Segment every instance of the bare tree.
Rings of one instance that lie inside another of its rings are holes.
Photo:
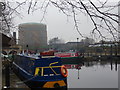
[[[78,23],[79,25],[79,21],[77,17],[81,17],[79,16],[80,14],[78,13],[83,13],[84,15],[88,15],[94,26],[93,30],[91,32],[92,34],[99,33],[100,37],[105,38],[106,40],[106,38],[102,32],[101,30],[105,30],[109,32],[109,34],[111,34],[115,41],[116,39],[117,41],[117,35],[116,37],[115,32],[118,33],[120,33],[115,25],[118,24],[119,24],[118,18],[120,18],[120,17],[117,13],[113,13],[113,10],[118,8],[119,4],[113,5],[107,5],[108,0],[104,1],[106,2],[101,2],[100,0],[96,0],[96,2],[92,2],[91,0],[56,0],[58,1],[53,0],[49,0],[49,2],[53,4],[53,5],[61,10],[65,15],[69,16],[73,16],[74,22],[76,29],[81,36],[84,37],[81,33],[80,34]]]
[[[12,19],[9,15],[9,13],[6,7],[6,4],[4,2],[0,2],[1,8],[2,8],[1,11],[1,17],[0,22],[1,24],[0,25],[2,29],[1,28],[1,32],[5,34],[9,34],[10,32],[10,26],[13,26],[11,25],[12,23],[11,24]]]
[[[43,18],[40,20],[43,20],[49,6],[55,6],[57,8],[64,14],[68,17],[73,17],[75,27],[77,31],[80,35],[80,36],[84,37],[84,36],[81,32],[79,28],[79,21],[78,17],[80,17],[80,13],[81,13],[89,17],[92,22],[94,27],[91,31],[91,32],[94,36],[97,32],[99,35],[99,37],[106,39],[106,38],[102,32],[103,30],[109,32],[109,33],[114,39],[116,41],[118,37],[117,36],[118,32],[119,34],[120,32],[116,26],[120,24],[119,21],[120,16],[115,12],[112,11],[116,9],[119,7],[119,3],[115,4],[112,5],[108,4],[108,0],[107,0],[103,2],[99,0],[96,0],[96,2],[94,2],[90,0],[42,0],[42,2],[40,2],[37,0],[29,0],[31,1],[26,0],[23,2],[14,2],[18,5],[14,8],[10,7],[10,3],[8,0],[6,4],[9,9],[10,10],[9,15],[13,15],[11,14],[16,13],[18,15],[20,14],[18,10],[18,8],[19,8],[25,4],[28,4],[28,9],[27,7],[28,14],[32,14],[30,13],[33,12],[39,9],[41,9],[43,12]],[[9,26],[11,25],[6,24]]]
[[[18,27],[14,25],[16,24],[13,23],[14,18],[17,16],[21,17],[20,13],[18,13],[20,12],[16,10],[21,7],[25,2],[19,3],[20,2],[15,2],[16,4],[17,5],[13,7],[12,5],[14,4],[12,4],[13,2],[6,1],[4,2],[0,2],[1,10],[0,25],[0,26],[2,29],[1,28],[0,32],[8,35],[12,37],[11,35],[11,31],[12,31]]]

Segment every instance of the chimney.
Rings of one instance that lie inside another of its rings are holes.
[[[15,42],[16,45],[16,32],[13,32],[13,38]]]

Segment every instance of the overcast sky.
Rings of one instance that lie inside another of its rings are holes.
[[[48,42],[50,38],[51,39],[55,37],[61,38],[62,39],[66,41],[64,42],[73,41],[77,41],[77,38],[79,38],[79,42],[82,38],[83,39],[78,33],[77,30],[75,30],[73,19],[69,17],[68,19],[63,13],[59,12],[57,8],[53,7],[49,7],[45,16],[45,19],[40,23],[43,23],[47,25],[47,30]],[[35,12],[28,15],[27,13],[27,9],[22,11],[21,12],[22,16],[23,15],[22,19],[18,18],[16,18],[14,22],[15,22],[17,26],[19,24],[21,23],[36,22],[38,22],[39,23],[43,15],[43,13],[39,10]],[[82,14],[79,15],[80,25],[79,23],[80,32],[84,35],[88,37],[92,37],[90,36],[90,32],[93,28],[93,26],[91,22],[92,21],[90,21],[88,16],[85,16]]]

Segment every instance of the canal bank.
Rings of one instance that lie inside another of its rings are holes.
[[[10,70],[10,87],[8,88],[13,89],[21,88],[24,89],[24,88],[28,90],[32,90],[26,85],[25,84],[25,83],[18,78],[15,74],[15,73],[12,72],[12,70]],[[2,88],[6,88],[5,77],[5,71],[3,69],[2,78]]]
[[[120,55],[115,56],[107,55],[108,56],[104,55],[95,55],[91,56],[84,56],[83,60],[86,61],[94,61],[105,60],[109,60],[107,61],[112,60],[119,60],[120,56]]]

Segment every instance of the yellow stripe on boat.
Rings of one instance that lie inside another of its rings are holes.
[[[49,66],[47,67],[35,67],[38,68],[51,68]],[[60,66],[50,66],[53,68],[62,67]]]
[[[44,88],[55,88],[55,84],[59,85],[60,87],[65,86],[66,86],[66,82],[65,84],[64,80],[59,80],[61,81],[50,81],[45,83],[43,87]]]

